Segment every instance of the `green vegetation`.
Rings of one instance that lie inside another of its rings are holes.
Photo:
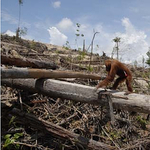
[[[117,139],[121,138],[122,133],[123,132],[114,130],[110,132],[110,137],[111,135],[112,139]]]
[[[147,53],[148,58],[146,62],[150,67],[150,48],[149,51]]]
[[[140,125],[142,129],[146,129],[146,127],[147,121],[140,116],[137,116],[136,119]]]
[[[18,141],[19,138],[23,136],[23,133],[19,133],[21,132],[17,133],[7,134],[3,137],[4,141],[3,146],[2,144],[3,149],[9,149],[7,150],[11,149],[9,150],[14,149],[19,149],[20,147],[20,146],[17,141]],[[16,126],[15,118],[17,117],[13,116],[12,116],[9,122],[9,126],[12,127],[12,126],[16,128],[14,129],[17,129]]]
[[[82,24],[76,23],[77,28],[76,31],[77,31],[76,36],[79,37],[79,36],[84,37],[84,34],[81,34],[79,29],[81,25]]]
[[[21,146],[17,143],[16,142],[19,138],[23,136],[23,133],[16,133],[14,134],[7,134],[4,136],[5,142],[3,146],[3,150],[5,148],[12,150],[10,149],[19,149],[20,147]]]
[[[13,124],[15,127],[15,122],[14,121],[16,117],[14,116],[12,116],[9,122],[9,126]]]
[[[89,72],[93,72],[94,68],[92,66],[88,66],[87,69]]]
[[[77,41],[78,37],[81,37],[79,36],[84,37],[84,34],[80,33],[80,29],[81,25],[82,24],[76,23],[76,28],[77,26],[76,32],[75,36],[76,35],[75,43],[76,41],[77,50],[78,48],[78,42]]]
[[[33,39],[30,44],[30,47],[31,49],[35,49],[36,45],[36,43]]]
[[[63,49],[64,47],[67,51],[68,50],[71,48],[69,44],[69,41],[66,41],[65,45],[63,45]]]
[[[83,60],[85,58],[86,52],[82,51],[79,49],[79,56],[76,58],[80,61]]]

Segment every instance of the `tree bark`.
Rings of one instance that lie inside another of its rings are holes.
[[[17,116],[17,120],[23,124],[25,124],[30,125],[30,126],[39,130],[47,134],[47,133],[51,134],[56,137],[59,138],[66,140],[69,140],[75,142],[78,146],[78,144],[81,145],[86,148],[94,150],[98,150],[102,149],[107,150],[111,150],[115,149],[115,147],[107,145],[107,144],[101,142],[97,142],[91,139],[88,139],[84,137],[69,131],[57,125],[50,122],[44,120],[40,118],[36,118],[36,117],[32,115],[19,110],[19,109],[14,108],[11,113]]]
[[[87,103],[104,106],[107,102],[108,105],[108,100],[102,96],[100,99],[98,95],[94,90],[96,88],[83,85],[76,84],[74,83],[70,83],[62,81],[46,79],[37,79],[39,80],[31,79],[2,79],[2,85],[6,85],[8,86],[17,88],[33,92],[36,92],[44,94],[54,98],[60,98],[70,100],[74,100],[74,101]],[[137,94],[133,93],[126,96],[124,96],[124,92],[117,92],[109,90],[112,95],[112,98],[113,108],[126,110],[131,111],[146,113],[150,113],[150,95],[145,95]],[[100,92],[104,89],[99,89]]]
[[[50,70],[40,69],[35,69],[19,68],[12,68],[10,69],[4,68],[2,66],[1,73],[3,79],[8,78],[14,78],[12,79],[19,78],[56,78],[54,79],[61,78],[80,78],[87,79],[100,80],[101,78],[100,76],[91,74],[87,74],[79,72],[65,71]]]
[[[5,55],[1,55],[1,63],[7,65],[14,66],[12,65],[19,67],[24,67],[39,68],[53,69],[57,69],[58,67],[55,63],[51,62],[40,61],[38,60],[26,58],[26,59],[11,57]]]

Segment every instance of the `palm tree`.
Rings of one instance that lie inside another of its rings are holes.
[[[112,40],[116,43],[117,54],[117,58],[118,60],[118,55],[119,47],[119,43],[121,39],[120,37],[117,37]]]
[[[19,0],[19,14],[18,27],[16,31],[16,39],[18,39],[20,34],[20,25],[21,11],[21,5],[23,4],[23,0]]]

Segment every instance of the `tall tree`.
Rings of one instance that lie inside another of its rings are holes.
[[[144,69],[145,60],[144,56],[142,56],[142,63]]]
[[[150,47],[149,50],[147,53],[148,58],[146,62],[150,67]]]
[[[79,36],[84,37],[84,34],[80,33],[80,29],[81,25],[82,24],[76,23],[76,27],[77,27],[76,31],[76,35],[75,33],[76,37],[75,41],[77,48],[78,49],[79,49],[78,46],[78,42],[77,41],[78,37],[81,37]],[[84,47],[85,41],[83,39],[83,47]],[[84,49],[85,48],[83,48],[83,49]]]
[[[95,32],[94,30],[94,34],[90,45],[91,47],[90,62],[89,67],[90,69],[92,59],[93,51],[94,40],[97,33],[98,33],[100,32]]]
[[[116,44],[117,55],[117,59],[119,59],[119,53],[118,55],[119,47],[119,43],[121,40],[121,38],[119,37],[114,38],[113,40]]]
[[[18,0],[19,4],[19,14],[18,23],[18,27],[16,31],[16,39],[18,39],[20,35],[20,25],[21,11],[21,5],[23,4],[23,0]]]

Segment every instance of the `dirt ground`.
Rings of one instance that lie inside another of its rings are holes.
[[[149,114],[146,114],[134,112],[130,112],[123,110],[114,110],[114,114],[116,119],[114,125],[111,124],[108,108],[79,102],[74,102],[70,100],[65,100],[58,98],[53,98],[36,93],[19,89],[15,89],[5,86],[1,86],[1,126],[2,124],[1,133],[1,148],[5,150],[10,149],[31,150],[81,150],[90,149],[84,144],[80,144],[70,138],[64,138],[48,132],[46,133],[43,128],[39,126],[37,119],[41,119],[48,122],[61,127],[72,133],[75,133],[88,139],[103,143],[115,149],[134,150],[150,150],[150,118]],[[88,73],[95,73],[104,76],[106,75],[104,64],[103,57],[96,54],[93,55],[93,63],[89,68],[87,63],[90,59],[90,53],[88,52],[84,53],[80,51],[67,49],[66,47],[60,47],[33,41],[21,40],[16,42],[15,37],[2,36],[1,50],[1,54],[13,57],[24,58],[29,58],[53,62],[59,66],[59,70],[70,70]],[[142,68],[137,68],[137,67],[128,65],[132,72],[133,76],[133,88],[135,93],[150,95],[150,69]],[[71,82],[95,87],[99,81],[83,79],[72,79],[65,82]],[[127,90],[126,89],[125,83],[118,87],[118,90],[123,91]],[[16,111],[14,114],[15,110],[21,110],[20,114]],[[22,113],[25,114],[20,117]],[[109,149],[108,147],[103,149]]]

